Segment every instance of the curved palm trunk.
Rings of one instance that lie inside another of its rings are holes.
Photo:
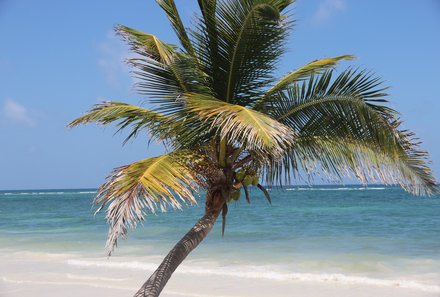
[[[199,244],[208,234],[212,228],[219,214],[206,213],[191,229],[174,247],[168,254],[157,269],[144,284],[134,296],[137,297],[155,297],[159,295],[170,278],[172,274],[176,269],[192,250],[196,248]]]

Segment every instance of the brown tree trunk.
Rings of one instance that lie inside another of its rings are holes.
[[[192,228],[174,247],[168,254],[157,269],[144,284],[134,296],[137,297],[154,297],[159,296],[172,274],[176,269],[192,250],[196,248],[199,244],[208,234],[212,228],[218,216],[219,212],[207,212]]]

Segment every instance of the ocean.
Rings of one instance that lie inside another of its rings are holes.
[[[222,239],[220,219],[205,240],[184,262],[175,273],[193,277],[228,278],[230,283],[271,282],[284,288],[302,283],[312,286],[322,284],[340,287],[384,288],[404,290],[416,296],[440,296],[440,197],[414,197],[395,187],[376,186],[364,187],[356,186],[289,186],[271,191],[272,201],[270,206],[260,191],[251,190],[251,205],[243,199],[229,204],[225,235]],[[129,283],[130,275],[140,275],[143,279],[154,269],[169,250],[192,226],[203,213],[204,200],[202,195],[198,206],[188,206],[183,209],[148,215],[145,222],[129,232],[127,239],[121,241],[109,259],[104,248],[108,230],[103,213],[95,216],[92,201],[95,193],[93,189],[74,190],[0,191],[0,262],[6,263],[0,269],[0,296],[19,296],[20,284],[31,283],[35,286],[41,287],[67,283],[98,286],[110,288],[114,286],[129,290],[140,286],[136,283]],[[214,294],[191,292],[187,295],[174,292],[180,296],[214,296]],[[320,296],[335,296],[321,292]],[[34,260],[34,266],[25,266]],[[223,296],[236,296],[222,292]]]

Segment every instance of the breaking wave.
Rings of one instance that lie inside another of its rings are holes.
[[[331,283],[345,285],[365,285],[411,289],[419,290],[427,292],[440,293],[440,286],[420,283],[416,281],[406,280],[400,280],[380,279],[358,276],[353,276],[336,273],[304,273],[286,272],[272,271],[266,267],[262,266],[218,267],[212,268],[207,267],[182,265],[176,273],[200,275],[209,275],[255,279],[261,279],[281,281],[299,281],[310,282]],[[116,268],[153,271],[157,268],[157,264],[149,263],[142,263],[134,261],[130,262],[109,262],[97,261],[75,260],[68,260],[69,265],[81,267],[93,267]]]

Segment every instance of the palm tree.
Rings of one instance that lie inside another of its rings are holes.
[[[173,272],[185,258],[207,235],[221,213],[223,233],[229,202],[238,198],[242,189],[246,199],[250,201],[248,186],[257,186],[270,201],[270,196],[263,185],[281,185],[300,175],[309,176],[317,172],[331,179],[354,176],[363,183],[378,181],[388,184],[398,184],[413,194],[431,194],[436,190],[435,181],[426,161],[427,154],[420,150],[412,133],[401,129],[397,112],[386,106],[387,95],[380,79],[370,72],[359,68],[349,68],[335,74],[334,68],[341,60],[351,60],[354,56],[346,55],[316,60],[277,79],[272,75],[283,54],[292,22],[286,15],[286,9],[295,0],[198,0],[200,12],[192,29],[185,29],[173,0],[156,0],[165,12],[180,42],[179,46],[166,43],[155,36],[121,25],[115,29],[138,56],[129,60],[139,81],[137,88],[140,94],[148,96],[148,108],[117,102],[104,102],[93,107],[89,112],[70,123],[71,127],[92,122],[104,125],[115,123],[120,130],[129,129],[128,140],[142,132],[165,145],[168,152],[160,156],[152,157],[114,169],[97,193],[95,203],[108,207],[106,219],[110,225],[107,246],[110,254],[120,237],[125,237],[129,228],[144,220],[147,213],[164,210],[168,207],[181,208],[182,204],[197,204],[196,192],[206,192],[205,214],[175,246],[135,296],[158,296]]]

